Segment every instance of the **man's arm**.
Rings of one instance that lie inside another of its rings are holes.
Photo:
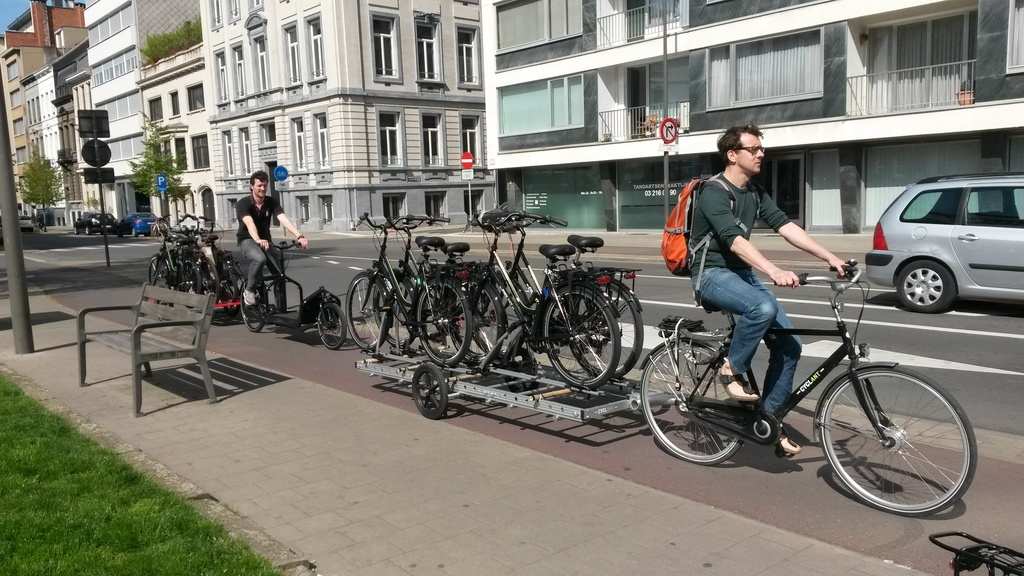
[[[246,215],[242,217],[242,221],[246,228],[251,238],[257,242],[265,251],[269,246],[269,239],[262,239],[259,234],[253,219],[251,215],[246,214]]]
[[[777,286],[799,286],[799,278],[795,273],[781,269],[766,257],[748,240],[742,236],[737,236],[733,241],[730,247],[731,251],[745,262],[757,270],[767,275]]]
[[[302,248],[306,248],[308,245],[308,241],[293,224],[287,216],[283,212],[276,215],[283,228],[290,233],[297,239],[299,244]]]
[[[778,231],[781,236],[791,245],[826,262],[832,267],[841,272],[845,272],[845,263],[829,250],[822,246],[815,240],[801,227],[793,222],[789,222],[782,226]]]

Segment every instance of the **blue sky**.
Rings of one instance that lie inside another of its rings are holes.
[[[29,4],[29,0],[0,0],[0,26],[5,32],[8,25],[23,12],[28,9]]]

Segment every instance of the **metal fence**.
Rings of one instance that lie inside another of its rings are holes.
[[[656,137],[659,124],[665,116],[662,106],[639,106],[599,112],[599,137],[601,142],[621,141]],[[684,132],[689,131],[689,102],[679,102],[669,107],[667,114],[679,120],[679,131]]]
[[[651,3],[647,5],[599,17],[596,23],[596,48],[600,49],[659,36],[663,33],[663,19],[667,21],[668,30],[674,30],[688,26],[689,20],[686,5],[681,6],[678,0],[666,0]]]
[[[847,114],[851,116],[865,116],[904,112],[923,109],[969,105],[974,103],[975,59],[960,62],[912,68],[852,77],[848,78]]]

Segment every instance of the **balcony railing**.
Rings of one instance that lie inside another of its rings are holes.
[[[65,84],[55,87],[54,98],[52,101],[52,106],[60,106],[73,100],[73,90],[74,86],[69,84]]]
[[[685,5],[681,8],[678,0],[658,0],[647,5],[608,15],[599,17],[596,24],[596,47],[600,49],[654,37],[661,35],[664,29],[663,22],[667,19],[667,27],[670,31],[688,26],[688,12]]]
[[[639,106],[599,112],[599,137],[602,142],[621,141],[638,139],[653,138],[657,136],[658,127],[665,115],[661,106]],[[667,114],[679,120],[681,133],[689,130],[689,102],[680,102],[669,107]]]
[[[201,61],[203,58],[201,43],[186,50],[182,51],[141,68],[141,73],[142,79],[146,79],[194,60]]]
[[[919,67],[852,77],[848,78],[847,114],[851,116],[867,116],[926,109],[969,105],[974,103],[975,60]]]

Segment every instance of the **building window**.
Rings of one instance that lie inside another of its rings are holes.
[[[1014,0],[1011,8],[1009,28],[1009,50],[1008,63],[1010,67],[1024,67],[1024,0]]]
[[[97,65],[93,69],[93,77],[92,75],[93,86],[99,86],[135,70],[138,63],[137,55],[133,49],[111,58]]]
[[[171,117],[176,117],[180,115],[180,109],[179,96],[177,90],[169,93],[169,98],[171,105]]]
[[[400,114],[396,112],[381,112],[379,115],[379,136],[380,162],[382,166],[397,166],[401,164],[400,140],[399,124]]]
[[[18,147],[16,150],[16,163],[24,163],[28,161],[28,153],[26,147]]]
[[[148,100],[149,121],[158,121],[163,119],[162,104],[162,98],[156,98]]]
[[[477,52],[476,41],[476,30],[468,28],[458,28],[457,37],[458,50],[457,50],[459,82],[467,84],[474,84],[479,83],[476,56]]]
[[[248,128],[240,128],[239,130],[242,159],[242,164],[243,174],[250,174],[252,171],[252,154],[250,133]]]
[[[501,88],[499,92],[500,134],[505,135],[533,132],[556,129],[565,129],[583,126],[584,105],[582,75],[533,82]]]
[[[396,39],[394,35],[395,18],[381,16],[373,16],[373,37],[375,74],[379,77],[390,78],[398,78],[396,48]]]
[[[174,143],[176,164],[179,169],[183,170],[187,170],[186,142],[185,138],[175,138]]]
[[[331,196],[320,196],[320,206],[323,224],[334,220],[333,199]]]
[[[19,62],[16,60],[7,64],[7,80],[9,81],[18,78],[20,73],[19,70]]]
[[[256,80],[258,84],[258,88],[261,92],[269,90],[270,86],[270,79],[268,65],[268,61],[266,45],[266,39],[262,37],[253,40],[253,50],[255,54],[256,66],[255,72]]]
[[[240,4],[239,0],[228,0],[230,8],[230,15],[232,20],[237,20],[240,16]]]
[[[223,24],[223,20],[221,4],[220,0],[211,0],[211,13],[214,27],[218,27]]]
[[[422,116],[422,129],[423,161],[425,166],[439,166],[443,165],[443,148],[440,131],[441,117],[435,114],[426,114]]]
[[[230,222],[233,224],[237,223],[237,218],[236,207],[237,199],[229,199],[228,202],[229,206]]]
[[[309,198],[305,196],[301,196],[297,198],[299,206],[299,222],[300,224],[308,222],[310,219],[309,202]]]
[[[461,150],[463,153],[467,152],[471,153],[474,159],[474,163],[478,165],[480,161],[478,154],[478,128],[479,118],[474,116],[463,116],[461,119]]]
[[[435,81],[440,80],[440,76],[437,38],[438,34],[438,25],[434,23],[425,23],[417,22],[416,27],[416,43],[418,74],[419,79]]]
[[[307,21],[307,30],[310,38],[311,46],[311,55],[310,70],[311,78],[316,79],[324,77],[325,73],[324,47],[321,24],[320,18],[315,18]]]
[[[317,133],[317,155],[319,166],[322,168],[330,166],[329,153],[329,136],[326,112],[314,115]]]
[[[268,122],[260,124],[260,140],[262,144],[272,143],[276,142],[276,125],[272,122]]]
[[[132,5],[128,4],[104,19],[94,24],[89,30],[89,35],[90,45],[94,46],[133,24],[134,13]]]
[[[517,2],[510,2],[497,7],[498,50],[556,39],[567,36],[580,34],[582,30],[582,0],[524,0]]]
[[[236,96],[240,97],[246,95],[244,54],[242,46],[237,46],[232,49],[234,64],[234,79]]]
[[[18,88],[10,93],[10,104],[11,108],[22,105],[22,93]]]
[[[138,113],[141,103],[141,96],[138,92],[97,106],[95,108],[106,110],[108,114],[109,121],[116,121]]]
[[[224,52],[220,52],[215,55],[217,70],[217,79],[218,97],[220,102],[226,102],[229,100],[229,96],[227,84],[227,70],[226,57]]]
[[[388,193],[383,195],[383,213],[386,219],[393,220],[404,214],[405,193]]]
[[[432,218],[441,218],[445,216],[444,202],[446,194],[443,192],[428,192],[425,196],[425,209],[428,216]]]
[[[222,136],[224,158],[223,156],[225,172],[228,175],[235,175],[235,166],[234,147],[232,135],[230,131],[223,131]]]
[[[263,8],[263,0],[252,0],[252,10],[258,10]]]
[[[293,150],[296,168],[302,170],[306,168],[304,132],[303,118],[294,118],[291,122],[293,138]]]
[[[189,112],[193,112],[204,109],[205,105],[204,89],[202,84],[196,84],[198,85],[191,86],[187,88],[188,106]]]
[[[300,51],[297,29],[294,25],[285,29],[287,49],[289,84],[296,84],[301,82],[301,74]]]
[[[708,51],[708,108],[718,108],[792,98],[820,96],[822,92],[823,66],[820,29],[796,34],[713,48]]]
[[[24,118],[20,118],[13,120],[12,127],[13,125],[13,130],[16,135],[21,135],[25,134],[25,122]]]

